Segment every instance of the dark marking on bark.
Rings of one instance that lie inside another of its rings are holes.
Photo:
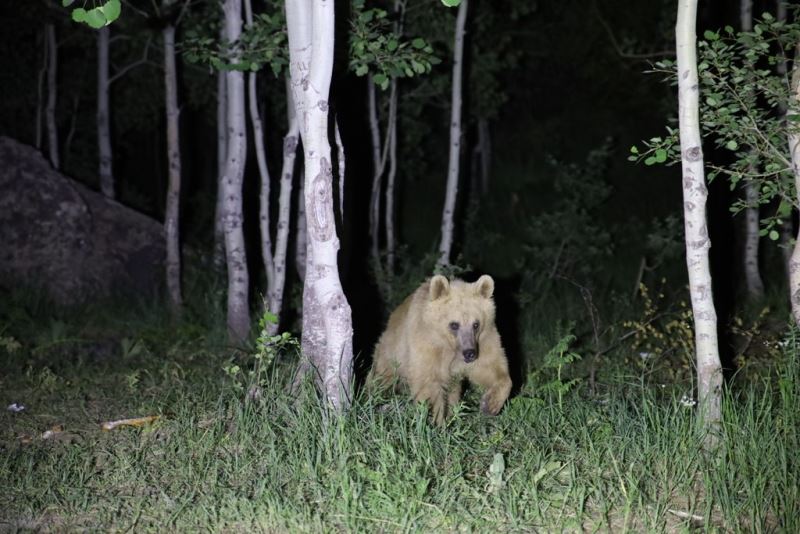
[[[297,136],[289,136],[284,139],[284,145],[283,147],[284,153],[293,153],[296,149],[298,142]]]
[[[311,205],[306,206],[307,213],[312,215],[308,219],[310,222],[309,232],[313,234],[314,238],[320,241],[326,241],[330,240],[334,232],[333,218],[329,216],[332,212],[332,169],[330,164],[325,157],[320,159],[320,173],[312,180],[312,189],[310,197]]]
[[[684,152],[684,156],[687,161],[692,162],[697,162],[701,160],[703,156],[702,150],[700,146],[688,147]]]
[[[322,99],[318,101],[318,106],[321,111],[326,112],[328,111],[328,101],[326,100],[322,100]]]

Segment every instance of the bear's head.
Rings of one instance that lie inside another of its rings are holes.
[[[473,362],[479,358],[481,335],[488,329],[494,327],[495,309],[493,298],[494,282],[490,276],[484,274],[474,283],[468,283],[461,280],[449,281],[445,276],[437,275],[430,279],[428,291],[428,301],[425,312],[425,323],[438,333],[438,337],[452,350],[453,358],[462,358],[465,363]]]

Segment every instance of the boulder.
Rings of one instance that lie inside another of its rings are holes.
[[[158,292],[163,280],[165,248],[162,225],[155,220],[105,197],[55,171],[38,150],[9,138],[0,136],[0,286],[8,289],[21,286],[40,289],[58,305],[69,306],[116,295],[127,296],[152,296]]]

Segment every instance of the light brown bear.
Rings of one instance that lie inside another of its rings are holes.
[[[368,383],[387,385],[398,382],[407,384],[415,400],[429,402],[434,420],[439,425],[443,424],[450,410],[461,399],[463,378],[467,378],[471,383],[486,389],[479,406],[484,414],[497,415],[507,399],[512,386],[507,361],[495,323],[494,280],[485,274],[472,284],[459,280],[448,281],[444,276],[436,275],[424,283],[391,314],[387,327],[377,344]]]

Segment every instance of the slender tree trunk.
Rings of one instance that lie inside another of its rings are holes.
[[[70,123],[64,143],[62,166],[68,169],[69,167],[68,163],[71,152],[71,147],[77,127],[77,120],[79,115],[80,93],[74,95],[73,99],[72,112],[70,118]]]
[[[462,78],[465,29],[467,16],[468,0],[462,0],[458,12],[455,30],[453,74],[452,85],[450,135],[450,147],[447,185],[441,225],[441,238],[438,265],[448,265],[450,261],[454,230],[454,215],[458,189],[461,137]]]
[[[757,185],[751,180],[745,180],[744,186],[747,208],[745,208],[745,233],[744,256],[743,260],[747,295],[749,300],[754,301],[764,299],[764,288],[759,267],[759,195]],[[740,12],[741,30],[747,32],[752,31],[752,0],[740,0]],[[750,169],[756,172],[757,169]]]
[[[706,218],[707,188],[705,182],[704,165],[699,123],[698,108],[699,93],[696,54],[696,36],[695,31],[697,7],[697,0],[679,0],[676,28],[676,39],[679,103],[679,127],[682,162],[685,233],[687,264],[694,322],[697,365],[699,414],[704,428],[707,432],[706,443],[712,446],[716,441],[715,427],[721,419],[721,397],[722,375],[718,349],[716,312],[714,307],[709,259],[710,241]]]
[[[287,101],[288,129],[283,141],[283,158],[281,174],[276,241],[274,257],[274,281],[273,292],[269,296],[269,305],[272,312],[279,317],[282,311],[282,307],[286,275],[286,262],[291,211],[291,196],[299,134],[299,127],[294,102],[291,96],[291,88],[287,79]],[[274,335],[278,330],[279,324],[270,326],[270,333]]]
[[[181,282],[180,233],[180,209],[181,169],[179,127],[179,112],[177,90],[177,71],[175,57],[175,27],[169,23],[162,31],[164,46],[165,89],[168,166],[168,183],[164,223],[166,250],[166,279],[171,308],[174,314],[178,314],[182,305]]]
[[[295,261],[297,273],[301,281],[305,282],[305,277],[306,273],[308,250],[305,205],[305,173],[303,168],[299,176],[297,216],[296,224]]]
[[[333,202],[333,171],[331,163],[331,150],[328,138],[328,102],[333,63],[334,37],[334,1],[287,0],[286,7],[292,87],[300,121],[304,150],[305,172],[305,202],[307,225],[308,253],[303,301],[303,339],[304,357],[310,360],[329,404],[334,410],[341,411],[350,405],[352,387],[352,327],[351,310],[343,291],[339,278],[337,258],[339,246],[334,217]]]
[[[346,166],[346,158],[344,148],[341,137],[338,121],[338,117],[334,117],[334,132],[335,144],[337,148],[338,185],[338,194],[340,218],[343,225],[344,217],[345,176]]]
[[[800,234],[797,235],[789,262],[789,276],[790,294],[792,314],[797,325],[800,326]],[[796,202],[800,205],[800,131],[795,123],[787,120],[788,136],[788,141],[793,173],[794,173],[797,198]],[[792,97],[787,110],[787,114],[800,114],[800,42],[795,49],[790,86]]]
[[[224,199],[223,180],[227,163],[227,96],[226,71],[220,70],[217,75],[217,160],[218,164],[217,175],[217,193],[215,205],[213,264],[218,272],[222,272],[225,267],[225,242],[224,219]],[[221,42],[225,42],[225,27],[221,31]]]
[[[55,27],[53,23],[46,23],[46,30],[47,52],[48,64],[47,75],[48,95],[46,109],[45,113],[48,138],[48,144],[49,158],[53,167],[57,170],[60,168],[58,135],[55,113],[57,98],[57,63],[58,63]]]
[[[42,146],[42,117],[44,81],[47,71],[49,60],[48,56],[49,44],[49,39],[46,28],[42,35],[42,43],[43,59],[41,67],[38,74],[37,85],[37,102],[36,115],[35,138],[35,146],[39,151]]]
[[[367,82],[368,94],[368,113],[370,126],[373,166],[373,176],[369,209],[369,227],[371,242],[370,250],[373,263],[377,266],[380,266],[379,245],[379,235],[381,179],[384,171],[385,161],[381,155],[382,150],[376,91],[375,83],[369,77]]]
[[[480,185],[481,183],[480,191],[481,195],[487,195],[489,188],[492,152],[491,149],[491,137],[487,118],[479,118],[478,123],[478,142],[480,154]]]
[[[103,195],[112,200],[115,196],[114,180],[112,168],[112,151],[110,125],[109,86],[109,64],[110,26],[104,26],[97,31],[98,74],[97,79],[97,128],[99,159],[99,176],[100,188]]]
[[[267,295],[273,295],[275,290],[273,249],[272,245],[270,213],[270,180],[264,143],[264,134],[257,101],[257,80],[256,73],[251,71],[248,75],[248,91],[249,111],[253,132],[256,156],[260,179],[259,208],[259,225],[261,240],[262,259],[265,270],[267,282]],[[253,19],[250,0],[244,0],[246,27],[252,27]],[[268,296],[267,303],[271,304]]]
[[[244,77],[242,71],[228,70],[226,74],[227,97],[226,116],[227,132],[226,165],[223,180],[223,212],[227,274],[228,278],[227,305],[227,325],[230,338],[233,342],[241,343],[247,338],[250,328],[250,316],[248,300],[249,282],[243,227],[243,214],[242,189],[247,147]],[[225,36],[229,46],[234,47],[241,36],[242,27],[241,0],[225,0],[223,6],[225,17]],[[235,63],[238,58],[238,51],[234,50],[230,62]]]
[[[395,182],[397,167],[397,108],[398,104],[397,91],[397,79],[393,78],[391,82],[388,125],[387,130],[387,142],[389,146],[388,159],[389,165],[385,195],[385,216],[386,250],[386,275],[390,281],[394,273],[395,259],[395,247],[394,212]]]

